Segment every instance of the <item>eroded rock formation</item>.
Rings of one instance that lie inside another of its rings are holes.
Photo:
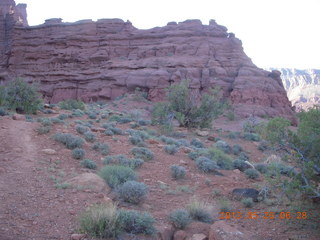
[[[17,76],[23,77],[29,81],[39,81],[42,91],[47,101],[53,103],[68,98],[77,98],[87,101],[92,101],[100,99],[112,99],[129,91],[133,91],[137,87],[147,91],[151,100],[164,99],[164,89],[173,83],[186,79],[191,80],[191,87],[200,94],[212,87],[218,86],[222,88],[226,97],[230,98],[237,113],[243,116],[251,114],[262,116],[272,116],[281,115],[291,118],[293,113],[278,72],[270,72],[257,68],[246,55],[243,50],[241,41],[232,33],[228,33],[226,28],[217,24],[213,19],[208,25],[204,25],[198,20],[189,20],[177,24],[172,22],[163,27],[159,27],[147,30],[136,29],[130,22],[125,22],[119,19],[101,19],[96,22],[85,20],[73,23],[64,23],[59,19],[48,20],[43,25],[28,27],[22,24],[16,24],[10,29],[6,29],[7,19],[13,19],[14,13],[4,11],[1,2],[1,21],[0,30],[7,33],[0,38],[7,43],[2,45],[0,68],[2,80],[11,79]],[[5,0],[14,3],[13,0]]]

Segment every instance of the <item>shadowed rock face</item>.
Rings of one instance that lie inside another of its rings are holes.
[[[223,89],[224,95],[231,100],[237,113],[242,116],[253,114],[259,116],[273,116],[280,115],[292,118],[293,111],[287,97],[279,75],[257,68],[246,55],[243,50],[241,41],[213,20],[208,25],[204,25],[198,20],[189,20],[179,23],[170,23],[166,26],[145,30],[138,30],[129,22],[125,22],[119,19],[103,19],[96,22],[89,20],[80,21],[75,23],[62,23],[60,19],[52,19],[41,25],[33,27],[18,25],[12,27],[6,37],[7,44],[2,45],[0,68],[0,80],[7,80],[19,76],[30,81],[39,81],[42,91],[47,101],[53,103],[69,98],[77,98],[86,101],[93,101],[101,99],[112,99],[138,87],[148,92],[150,100],[156,101],[164,98],[165,88],[172,84],[188,78],[195,92],[200,94],[212,87],[219,87]],[[10,13],[1,12],[0,20],[10,17]],[[7,19],[0,23],[0,32],[6,27]]]

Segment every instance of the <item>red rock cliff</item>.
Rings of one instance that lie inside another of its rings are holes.
[[[211,87],[220,86],[224,91],[225,96],[231,99],[237,113],[243,116],[251,114],[272,116],[281,115],[291,118],[293,113],[278,73],[265,71],[256,67],[243,51],[242,44],[232,33],[228,33],[226,28],[219,25],[213,20],[208,25],[204,25],[198,20],[190,20],[179,23],[170,23],[166,26],[145,30],[138,30],[129,22],[125,22],[119,19],[103,19],[96,22],[89,20],[80,21],[75,23],[62,23],[60,19],[47,20],[45,24],[33,27],[16,24],[12,27],[6,29],[6,25],[13,19],[9,12],[6,17],[1,16],[0,31],[6,32],[6,44],[2,44],[0,68],[0,80],[10,79],[19,76],[31,81],[39,81],[44,95],[48,101],[53,103],[68,98],[77,98],[87,101],[102,99],[112,99],[126,92],[131,91],[138,87],[149,93],[150,100],[158,100],[164,98],[164,89],[173,83],[186,79],[191,80],[191,87],[200,93]]]

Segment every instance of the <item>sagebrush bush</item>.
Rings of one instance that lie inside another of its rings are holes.
[[[78,100],[69,99],[71,100],[66,100],[59,102],[59,104],[57,105],[59,105],[61,109],[70,110],[78,109],[83,110],[85,110],[85,105],[82,101]]]
[[[116,165],[108,165],[104,167],[103,167],[100,172],[99,174],[106,182],[111,188],[114,188],[130,180],[136,180],[137,178],[136,174],[132,168],[126,166]]]
[[[218,167],[222,169],[230,170],[234,167],[233,166],[232,158],[226,154],[221,150],[214,147],[210,148],[209,148],[208,152],[206,155],[211,159],[217,163]]]
[[[164,148],[165,152],[171,155],[173,155],[178,151],[178,147],[174,145],[168,145],[164,146]]]
[[[212,120],[216,118],[223,113],[225,106],[222,100],[222,95],[217,89],[211,90],[210,94],[204,93],[201,98],[201,101],[197,101],[197,97],[195,93],[189,87],[189,81],[183,81],[178,84],[174,84],[169,87],[167,91],[167,97],[168,103],[157,103],[153,112],[153,122],[156,123],[168,124],[170,117],[172,120],[173,116],[179,122],[181,126],[188,127],[210,127]]]
[[[208,204],[195,198],[191,200],[189,204],[186,205],[186,208],[190,215],[193,220],[208,223],[212,223],[213,221],[213,219],[210,213],[212,211],[212,207]]]
[[[139,143],[143,143],[143,139],[139,136],[130,136],[128,140],[129,140],[131,144],[136,145],[141,144]]]
[[[140,158],[146,161],[152,160],[154,157],[154,155],[152,151],[144,147],[134,147],[131,151],[131,152],[136,158]]]
[[[85,150],[80,148],[76,148],[72,150],[72,154],[73,158],[78,159],[82,159],[85,155]]]
[[[80,232],[87,234],[92,237],[105,238],[110,238],[115,237],[123,231],[119,219],[119,213],[115,205],[111,203],[107,205],[95,205],[91,207],[80,215],[79,218]]]
[[[248,178],[253,179],[257,179],[259,176],[259,172],[255,169],[249,168],[251,169],[246,169],[244,172]]]
[[[243,172],[244,171],[247,169],[248,169],[248,165],[245,161],[240,159],[237,159],[233,161],[233,167],[236,169],[238,169]]]
[[[94,145],[93,143],[92,149],[98,151],[103,155],[108,155],[110,151],[110,149],[108,145],[104,143],[95,143]]]
[[[219,149],[225,153],[227,153],[227,154],[231,152],[231,148],[227,142],[220,140],[216,142],[214,146]]]
[[[37,133],[40,134],[46,134],[50,132],[51,131],[51,127],[49,126],[39,126],[41,127],[37,128]]]
[[[90,131],[88,131],[84,133],[85,140],[90,142],[94,142],[96,139],[96,135],[92,132]]]
[[[171,165],[170,170],[171,168],[171,174],[174,179],[181,179],[185,177],[186,173],[186,169],[184,167],[176,165]]]
[[[255,164],[254,166],[256,170],[257,170],[262,174],[266,174],[268,171],[268,166],[267,164],[259,163],[260,164]]]
[[[260,141],[260,138],[258,134],[254,133],[245,132],[243,135],[243,138],[250,141]]]
[[[198,151],[194,151],[189,153],[188,152],[188,157],[193,160],[195,161],[197,158],[201,156],[201,155]]]
[[[76,130],[79,134],[83,134],[91,130],[90,129],[90,128],[86,126],[79,124],[76,125]]]
[[[235,144],[232,148],[232,152],[234,155],[238,155],[243,151],[242,147],[238,144]]]
[[[243,200],[241,201],[246,208],[251,208],[253,206],[253,202],[254,203],[252,198],[243,198],[245,199],[241,199]]]
[[[192,218],[191,218],[189,213],[187,210],[183,209],[178,209],[171,213],[170,212],[169,218],[170,222],[174,225],[175,228],[180,229],[184,229],[192,222]]]
[[[109,164],[126,166],[131,168],[134,169],[140,167],[144,162],[144,160],[137,158],[132,159],[128,159],[125,155],[120,154],[120,155],[109,156],[104,159],[103,162],[105,165]]]
[[[120,199],[126,202],[134,204],[138,204],[142,202],[142,201],[146,196],[148,192],[148,186],[143,183],[142,183],[135,181],[128,181],[118,187],[116,191],[117,191],[117,195],[118,195]]]
[[[96,161],[95,163],[93,160],[87,159],[83,159],[85,160],[80,161],[80,164],[84,167],[91,169],[96,169],[97,167]]]
[[[53,139],[59,142],[64,144],[68,149],[81,148],[83,145],[85,141],[81,138],[72,134],[68,133],[57,133],[53,135]]]
[[[6,85],[5,85],[2,91],[1,95],[2,100],[0,100],[3,103],[0,105],[3,105],[9,109],[19,112],[29,114],[35,114],[39,108],[42,102],[40,95],[37,88],[34,84],[31,85],[21,79],[17,79],[13,81],[11,81]]]
[[[113,134],[118,135],[123,135],[123,132],[121,128],[114,127],[110,127],[108,130],[112,132]]]
[[[209,173],[215,170],[215,169],[219,169],[219,168],[216,162],[206,157],[200,156],[202,157],[197,158],[196,160],[196,164],[199,170],[200,170],[206,173]]]
[[[145,212],[140,212],[132,210],[120,210],[119,213],[119,219],[120,225],[123,230],[124,231],[128,233],[135,234],[141,234],[152,235],[156,233],[156,230],[154,226],[155,221],[153,217],[149,213]]]
[[[196,147],[199,148],[204,148],[204,144],[197,138],[193,138],[190,143],[191,145]]]

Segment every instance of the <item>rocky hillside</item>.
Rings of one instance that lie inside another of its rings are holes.
[[[284,68],[271,68],[270,71],[277,70],[281,72],[281,78],[289,99],[292,103],[294,105],[299,109],[305,109],[311,107],[315,104],[320,104],[320,69],[308,69],[304,70]]]
[[[28,80],[39,82],[44,96],[48,102],[53,103],[69,98],[78,98],[87,102],[103,99],[113,99],[127,92],[132,92],[137,87],[148,93],[149,100],[159,100],[164,98],[164,89],[174,83],[186,79],[191,80],[191,86],[198,95],[212,87],[220,87],[233,104],[237,114],[244,117],[251,115],[264,116],[283,116],[293,119],[293,112],[280,78],[277,72],[270,72],[257,68],[243,50],[241,41],[232,33],[228,32],[226,27],[218,25],[213,19],[208,25],[204,25],[198,20],[188,20],[180,23],[170,22],[167,26],[144,30],[136,29],[129,21],[125,22],[119,19],[103,19],[96,21],[86,20],[73,23],[64,23],[59,19],[48,20],[42,25],[31,27],[25,26],[25,22],[17,21],[16,15],[20,12],[13,0],[7,0],[3,2],[11,2],[10,9],[1,2],[0,7],[0,32],[5,33],[0,36],[2,43],[0,69],[0,80],[7,81],[18,76]]]

